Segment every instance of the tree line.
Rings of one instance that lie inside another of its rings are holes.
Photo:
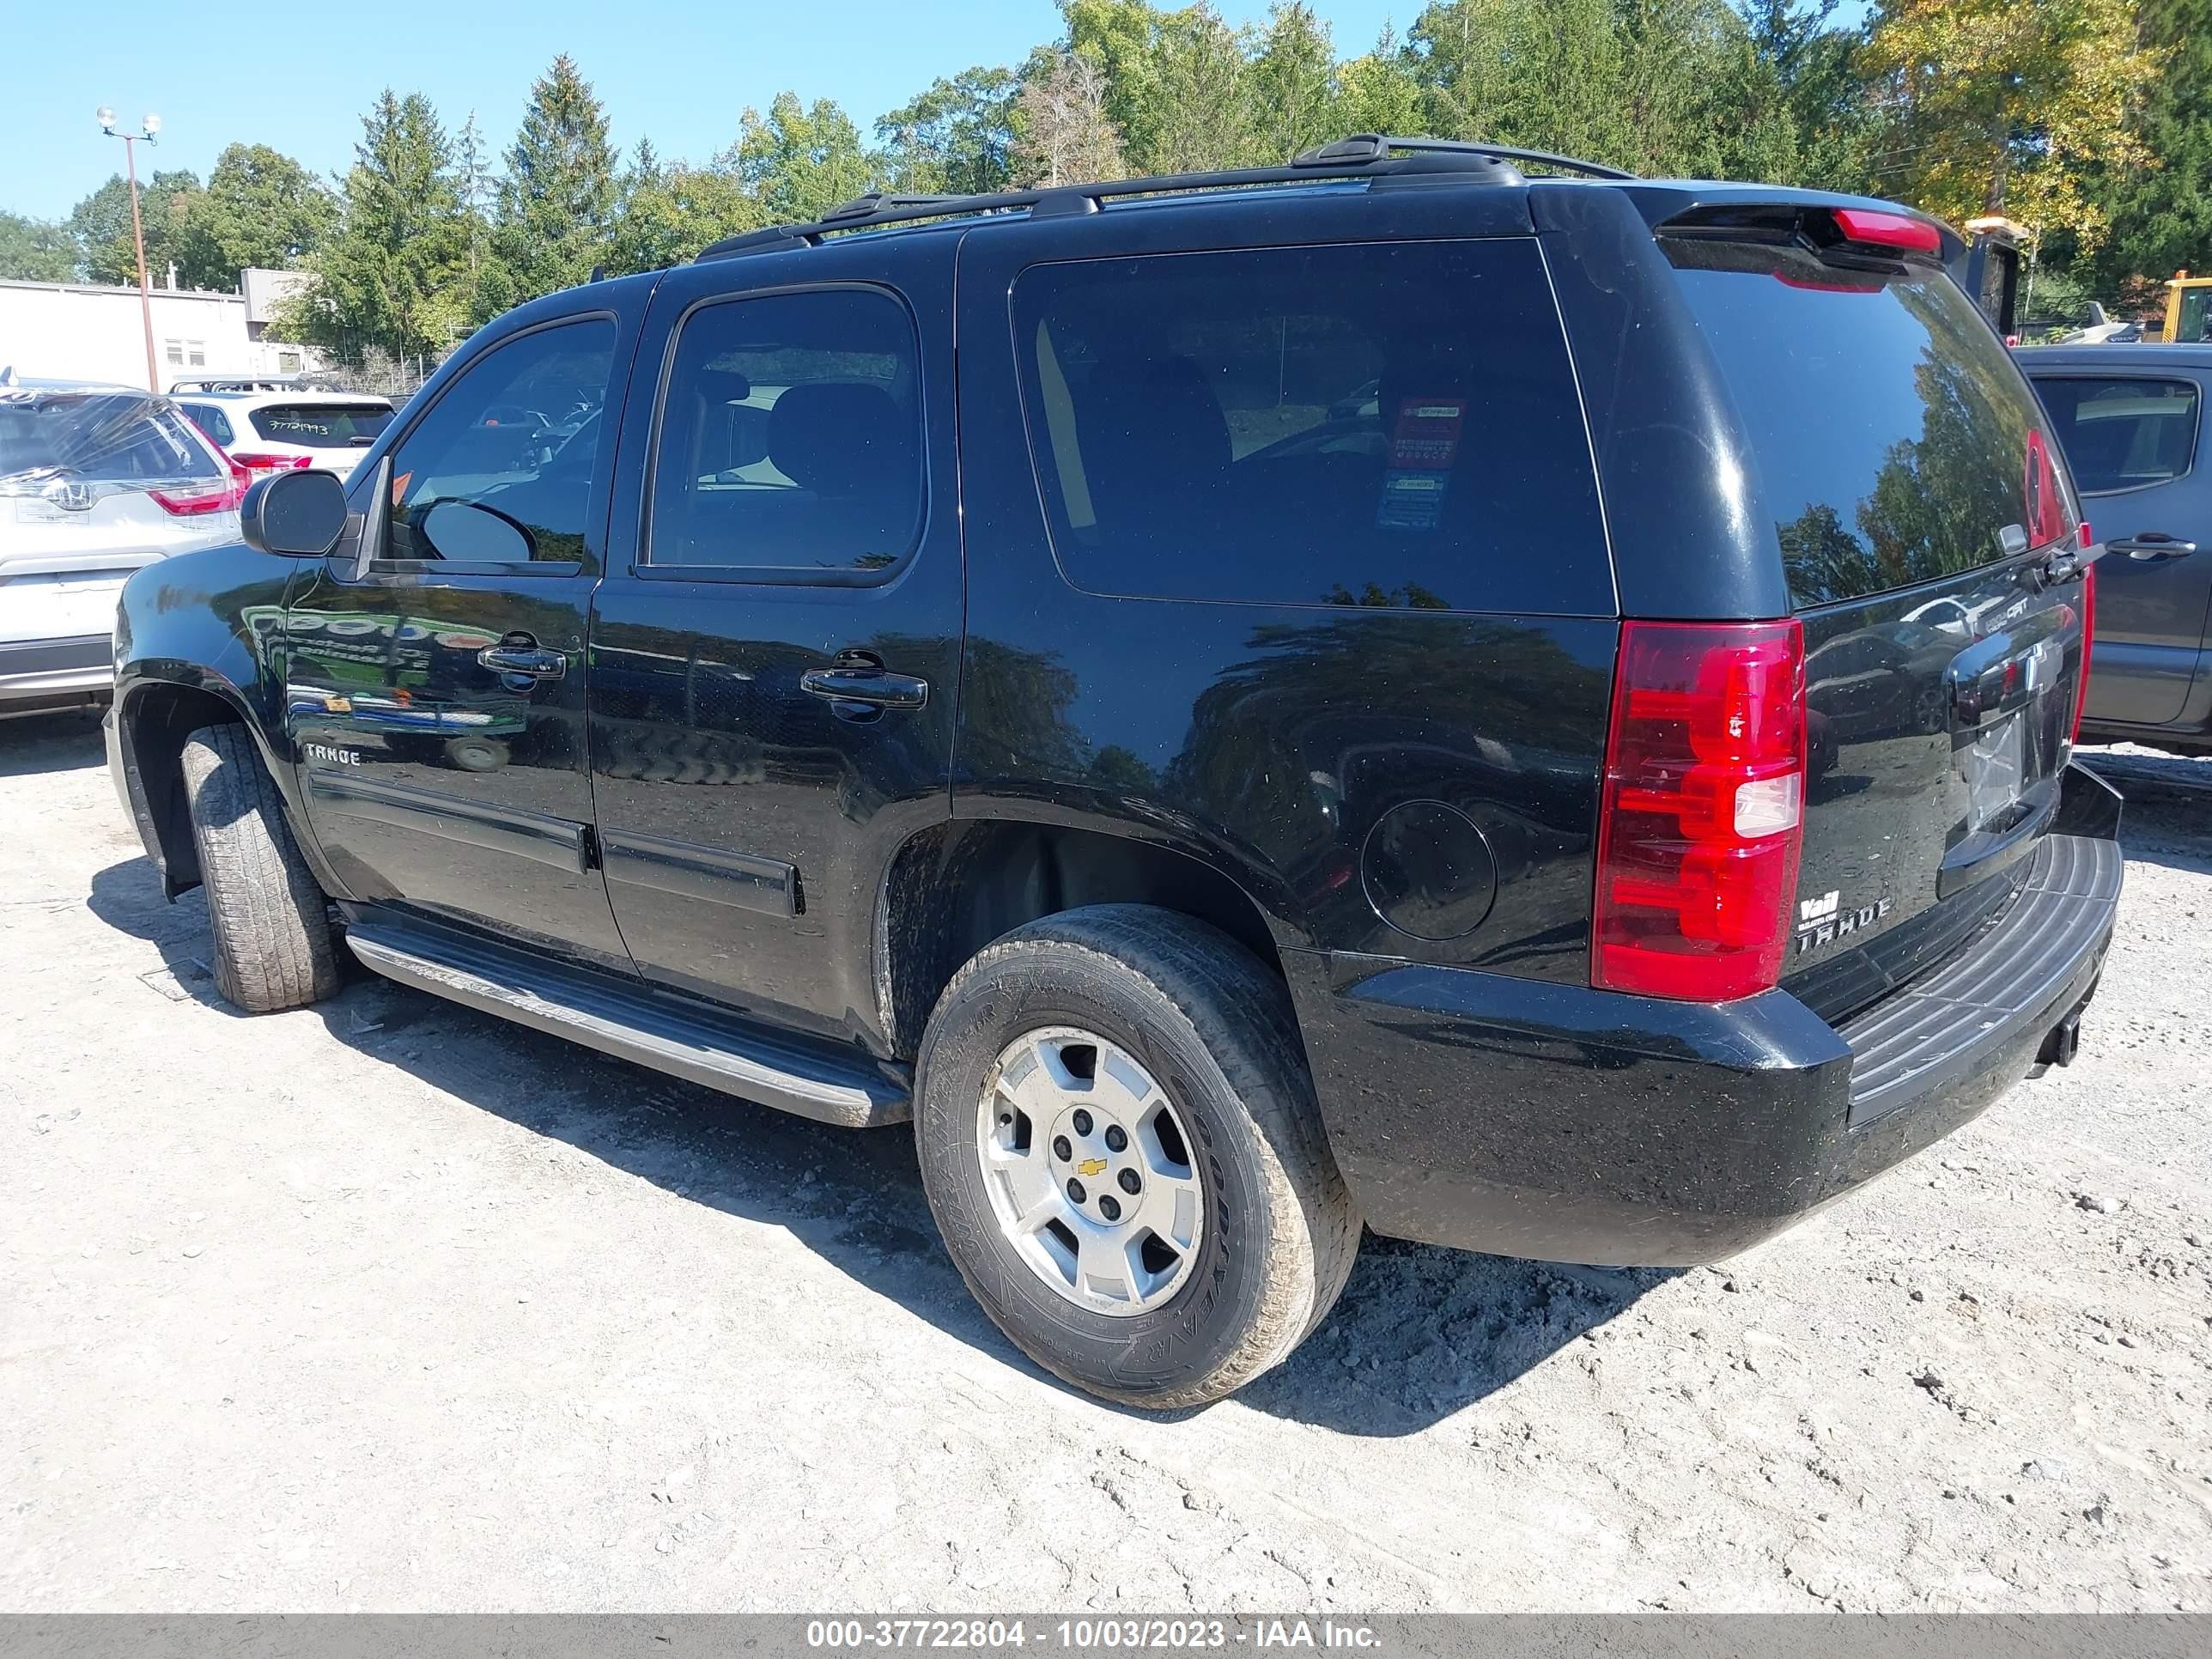
[[[352,167],[327,184],[266,144],[232,144],[204,185],[189,171],[155,172],[143,193],[149,266],[189,286],[229,288],[245,264],[306,268],[314,276],[285,320],[307,342],[434,356],[514,303],[589,277],[667,266],[732,233],[806,219],[871,190],[937,193],[1267,164],[1355,131],[1469,137],[1583,156],[1650,176],[1733,177],[1896,197],[1956,222],[1996,211],[2027,224],[2045,280],[2112,298],[2185,265],[2212,266],[2212,0],[1876,0],[1859,22],[1838,21],[1837,0],[1438,0],[1354,57],[1339,57],[1329,27],[1305,0],[1279,0],[1262,25],[1232,27],[1206,2],[1173,10],[1138,0],[1060,0],[1063,33],[1017,64],[975,66],[939,80],[865,130],[836,102],[787,93],[742,113],[728,146],[704,160],[663,158],[647,138],[623,150],[580,65],[564,53],[538,80],[514,141],[495,155],[471,114],[456,131],[422,94],[387,89],[364,116]],[[116,177],[54,224],[0,213],[0,276],[133,281],[127,186]]]

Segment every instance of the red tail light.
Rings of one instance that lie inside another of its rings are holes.
[[[238,508],[252,480],[242,467],[230,464],[224,477],[147,491],[152,499],[172,516],[198,516]]]
[[[1780,977],[1800,862],[1807,738],[1802,630],[1795,620],[1748,624],[1625,623],[1617,666],[1599,829],[1591,982],[1601,988],[1686,1000],[1723,1000],[1771,988]]]
[[[261,472],[304,469],[310,465],[311,458],[304,455],[296,457],[267,453],[252,452],[234,452],[230,458],[236,463],[255,472]]]
[[[2075,702],[2069,742],[2077,744],[2089,683],[2095,621],[2096,567],[2094,561],[2083,568],[2081,582],[2080,606],[2081,614],[2082,643]],[[2084,523],[2081,535],[2085,547],[2088,543],[2089,527]]]

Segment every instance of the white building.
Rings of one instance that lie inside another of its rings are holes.
[[[93,380],[136,386],[145,382],[145,335],[137,288],[0,279],[0,368],[12,367],[21,376]],[[276,301],[304,279],[304,273],[250,269],[241,272],[241,293],[217,293],[155,287],[150,300],[156,369],[163,390],[178,380],[209,375],[291,374],[322,367],[313,349],[265,337]]]

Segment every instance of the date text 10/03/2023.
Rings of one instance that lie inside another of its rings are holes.
[[[1262,1650],[1328,1649],[1372,1650],[1382,1645],[1377,1633],[1366,1626],[1294,1618],[1224,1620],[1194,1619],[1063,1619],[1031,1621],[1024,1619],[900,1618],[810,1620],[805,1632],[811,1648],[837,1650],[915,1649],[994,1650],[1024,1649],[1156,1650],[1244,1648]]]

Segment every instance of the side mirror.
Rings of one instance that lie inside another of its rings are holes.
[[[258,550],[287,557],[323,558],[335,547],[347,526],[348,512],[343,484],[334,474],[324,471],[284,471],[255,483],[248,490],[241,507],[241,532],[245,542]]]

